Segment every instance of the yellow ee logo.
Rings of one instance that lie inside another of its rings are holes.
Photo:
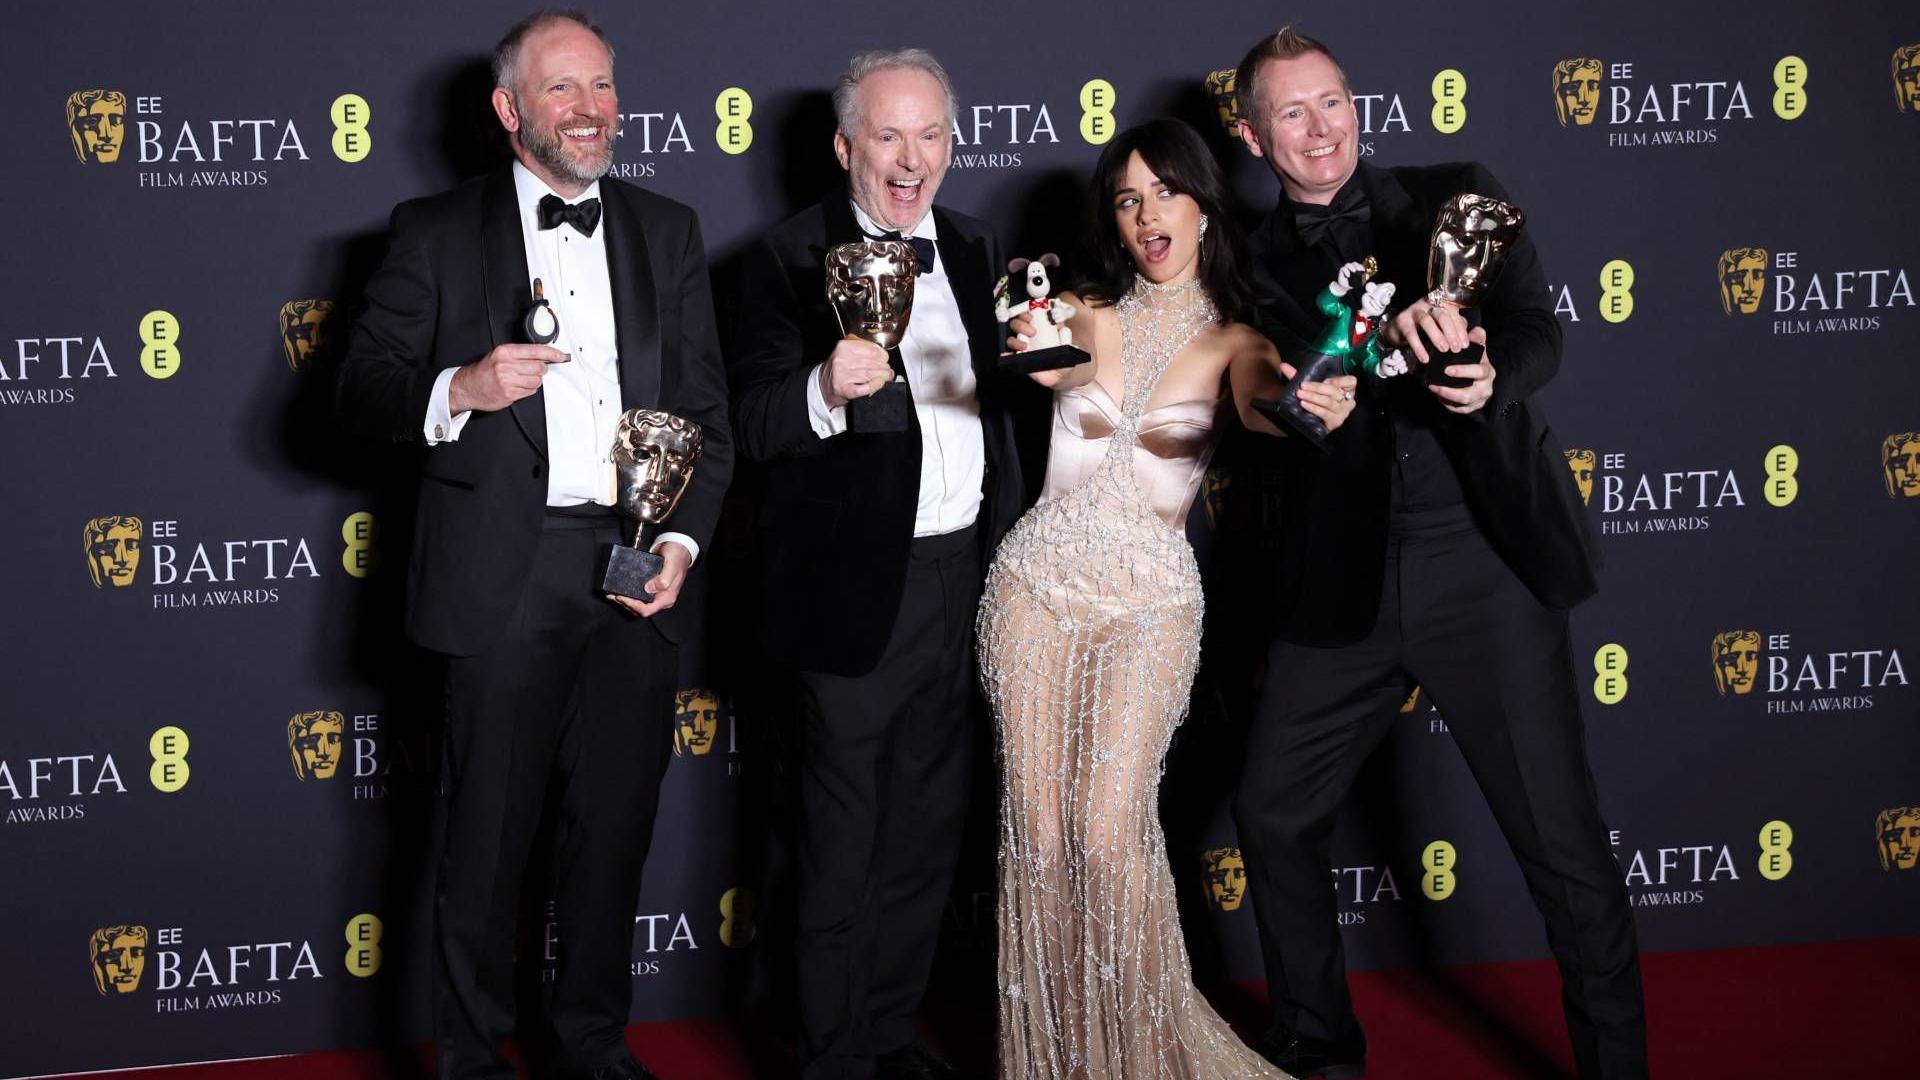
[[[1436,74],[1431,85],[1433,101],[1431,120],[1436,131],[1450,135],[1458,132],[1464,127],[1467,117],[1465,102],[1467,87],[1466,77],[1457,69],[1448,68]]]
[[[1609,643],[1598,649],[1593,660],[1596,678],[1592,687],[1598,702],[1609,705],[1617,704],[1628,695],[1628,682],[1626,675],[1629,659],[1627,649],[1616,643]]]
[[[1759,834],[1760,856],[1758,862],[1759,873],[1769,881],[1780,881],[1791,873],[1793,860],[1790,851],[1793,840],[1793,831],[1786,821],[1775,820],[1764,825]]]
[[[376,544],[378,533],[377,525],[371,512],[361,511],[349,515],[343,522],[341,534],[345,544],[341,559],[345,572],[356,578],[366,578],[378,568],[379,554]]]
[[[1599,310],[1602,317],[1612,323],[1623,323],[1631,316],[1634,305],[1632,290],[1635,280],[1634,268],[1624,259],[1614,259],[1603,265],[1600,275],[1600,282],[1602,290]]]
[[[726,891],[720,900],[719,909],[723,917],[719,935],[723,944],[730,948],[743,948],[754,940],[757,930],[754,920],[754,894],[744,887],[735,887]]]
[[[173,314],[164,310],[154,310],[143,315],[139,321],[139,336],[144,345],[139,358],[143,369],[153,379],[167,379],[176,373],[181,361],[181,354],[177,345],[180,335],[180,323]]]
[[[1792,503],[1797,496],[1798,484],[1795,475],[1799,464],[1796,450],[1791,445],[1781,444],[1770,449],[1766,454],[1764,494],[1767,501],[1774,507],[1784,507]]]
[[[366,126],[370,119],[370,108],[366,100],[357,94],[345,93],[333,100],[329,115],[334,127],[331,143],[333,152],[339,160],[349,163],[357,163],[364,160],[371,152],[371,139]]]
[[[1106,144],[1117,130],[1113,110],[1116,100],[1116,93],[1111,83],[1101,78],[1095,78],[1086,82],[1080,90],[1079,101],[1083,111],[1080,123],[1080,131],[1085,142],[1096,145]]]
[[[191,770],[187,759],[190,743],[187,733],[179,727],[169,725],[156,730],[150,738],[149,746],[152,763],[149,774],[152,785],[163,793],[174,793],[185,787],[189,781]]]
[[[754,103],[746,90],[736,87],[731,87],[722,91],[716,99],[715,110],[720,122],[716,130],[715,138],[719,149],[729,154],[736,155],[746,152],[753,141],[753,129],[749,121]]]
[[[357,977],[366,978],[378,973],[383,961],[383,952],[380,945],[384,930],[382,921],[374,914],[365,913],[354,916],[346,925],[344,935],[349,947],[345,955],[345,966],[348,972]]]
[[[1453,868],[1457,861],[1456,851],[1448,841],[1436,840],[1428,845],[1421,854],[1420,864],[1422,869],[1421,888],[1427,898],[1434,901],[1444,901],[1453,894],[1458,883]]]
[[[1803,59],[1790,55],[1780,59],[1773,69],[1774,93],[1771,101],[1776,115],[1785,120],[1794,120],[1803,114],[1807,105],[1807,97],[1804,88],[1809,70]]]

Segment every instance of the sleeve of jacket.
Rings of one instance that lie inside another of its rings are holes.
[[[763,238],[742,255],[737,323],[728,360],[727,376],[733,396],[732,417],[741,453],[749,460],[765,462],[817,451],[823,442],[809,423],[806,381],[824,357],[810,358],[805,355],[805,336],[801,323],[801,307],[789,277],[771,244]]]
[[[391,215],[387,250],[380,265],[366,284],[361,304],[350,331],[347,349],[339,366],[335,386],[335,413],[346,428],[365,437],[400,442],[421,440],[430,392],[438,373],[433,357],[439,300],[426,229],[411,204],[403,203]]]
[[[721,512],[723,498],[732,478],[735,449],[729,416],[726,375],[718,340],[708,264],[698,218],[689,209],[686,245],[680,256],[677,295],[683,339],[676,345],[679,365],[675,406],[678,413],[703,427],[703,449],[687,491],[667,527],[689,536],[706,551]]]
[[[1487,333],[1487,349],[1496,370],[1493,395],[1486,407],[1469,415],[1483,421],[1499,415],[1503,405],[1527,399],[1545,386],[1557,374],[1562,354],[1562,329],[1550,303],[1551,295],[1530,229],[1523,228],[1508,253],[1506,263],[1482,304],[1480,316]],[[1506,200],[1507,193],[1487,169],[1473,165],[1467,189]]]

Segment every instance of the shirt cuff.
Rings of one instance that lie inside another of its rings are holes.
[[[660,533],[649,550],[657,553],[661,544],[668,541],[672,541],[681,545],[690,553],[689,568],[699,558],[700,546],[690,537],[682,533],[670,532]]]
[[[825,402],[823,393],[820,387],[820,374],[824,364],[815,366],[809,373],[807,380],[807,400],[810,425],[819,438],[825,439],[845,431],[847,426],[845,405],[838,408],[829,408]]]
[[[450,385],[458,367],[444,369],[438,374],[429,397],[428,407],[423,426],[423,436],[428,446],[456,441],[471,415],[471,410],[462,412],[457,415],[451,414],[450,399]]]

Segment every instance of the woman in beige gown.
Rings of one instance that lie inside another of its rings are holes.
[[[1245,1078],[1283,1075],[1245,1046],[1193,987],[1157,807],[1157,789],[1171,735],[1185,716],[1201,643],[1202,584],[1183,524],[1214,446],[1214,425],[1229,396],[1244,425],[1278,435],[1249,405],[1251,398],[1274,396],[1289,375],[1265,337],[1230,318],[1244,304],[1221,176],[1198,135],[1178,120],[1161,120],[1118,134],[1099,161],[1089,205],[1090,285],[1064,297],[1077,311],[1069,326],[1092,362],[1034,377],[1056,391],[1044,494],[1001,543],[990,569],[978,627],[983,683],[994,713],[1003,776],[998,884],[1000,1069],[1009,1078]],[[1301,399],[1333,428],[1351,411],[1353,378],[1343,377],[1304,388]]]

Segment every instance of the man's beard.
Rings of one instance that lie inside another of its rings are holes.
[[[519,133],[522,146],[530,156],[553,175],[582,184],[589,184],[603,177],[609,170],[613,162],[613,138],[617,133],[617,127],[606,124],[606,138],[598,152],[583,161],[576,160],[563,145],[564,137],[560,135],[557,126],[550,131],[545,131],[533,124],[525,124]]]

